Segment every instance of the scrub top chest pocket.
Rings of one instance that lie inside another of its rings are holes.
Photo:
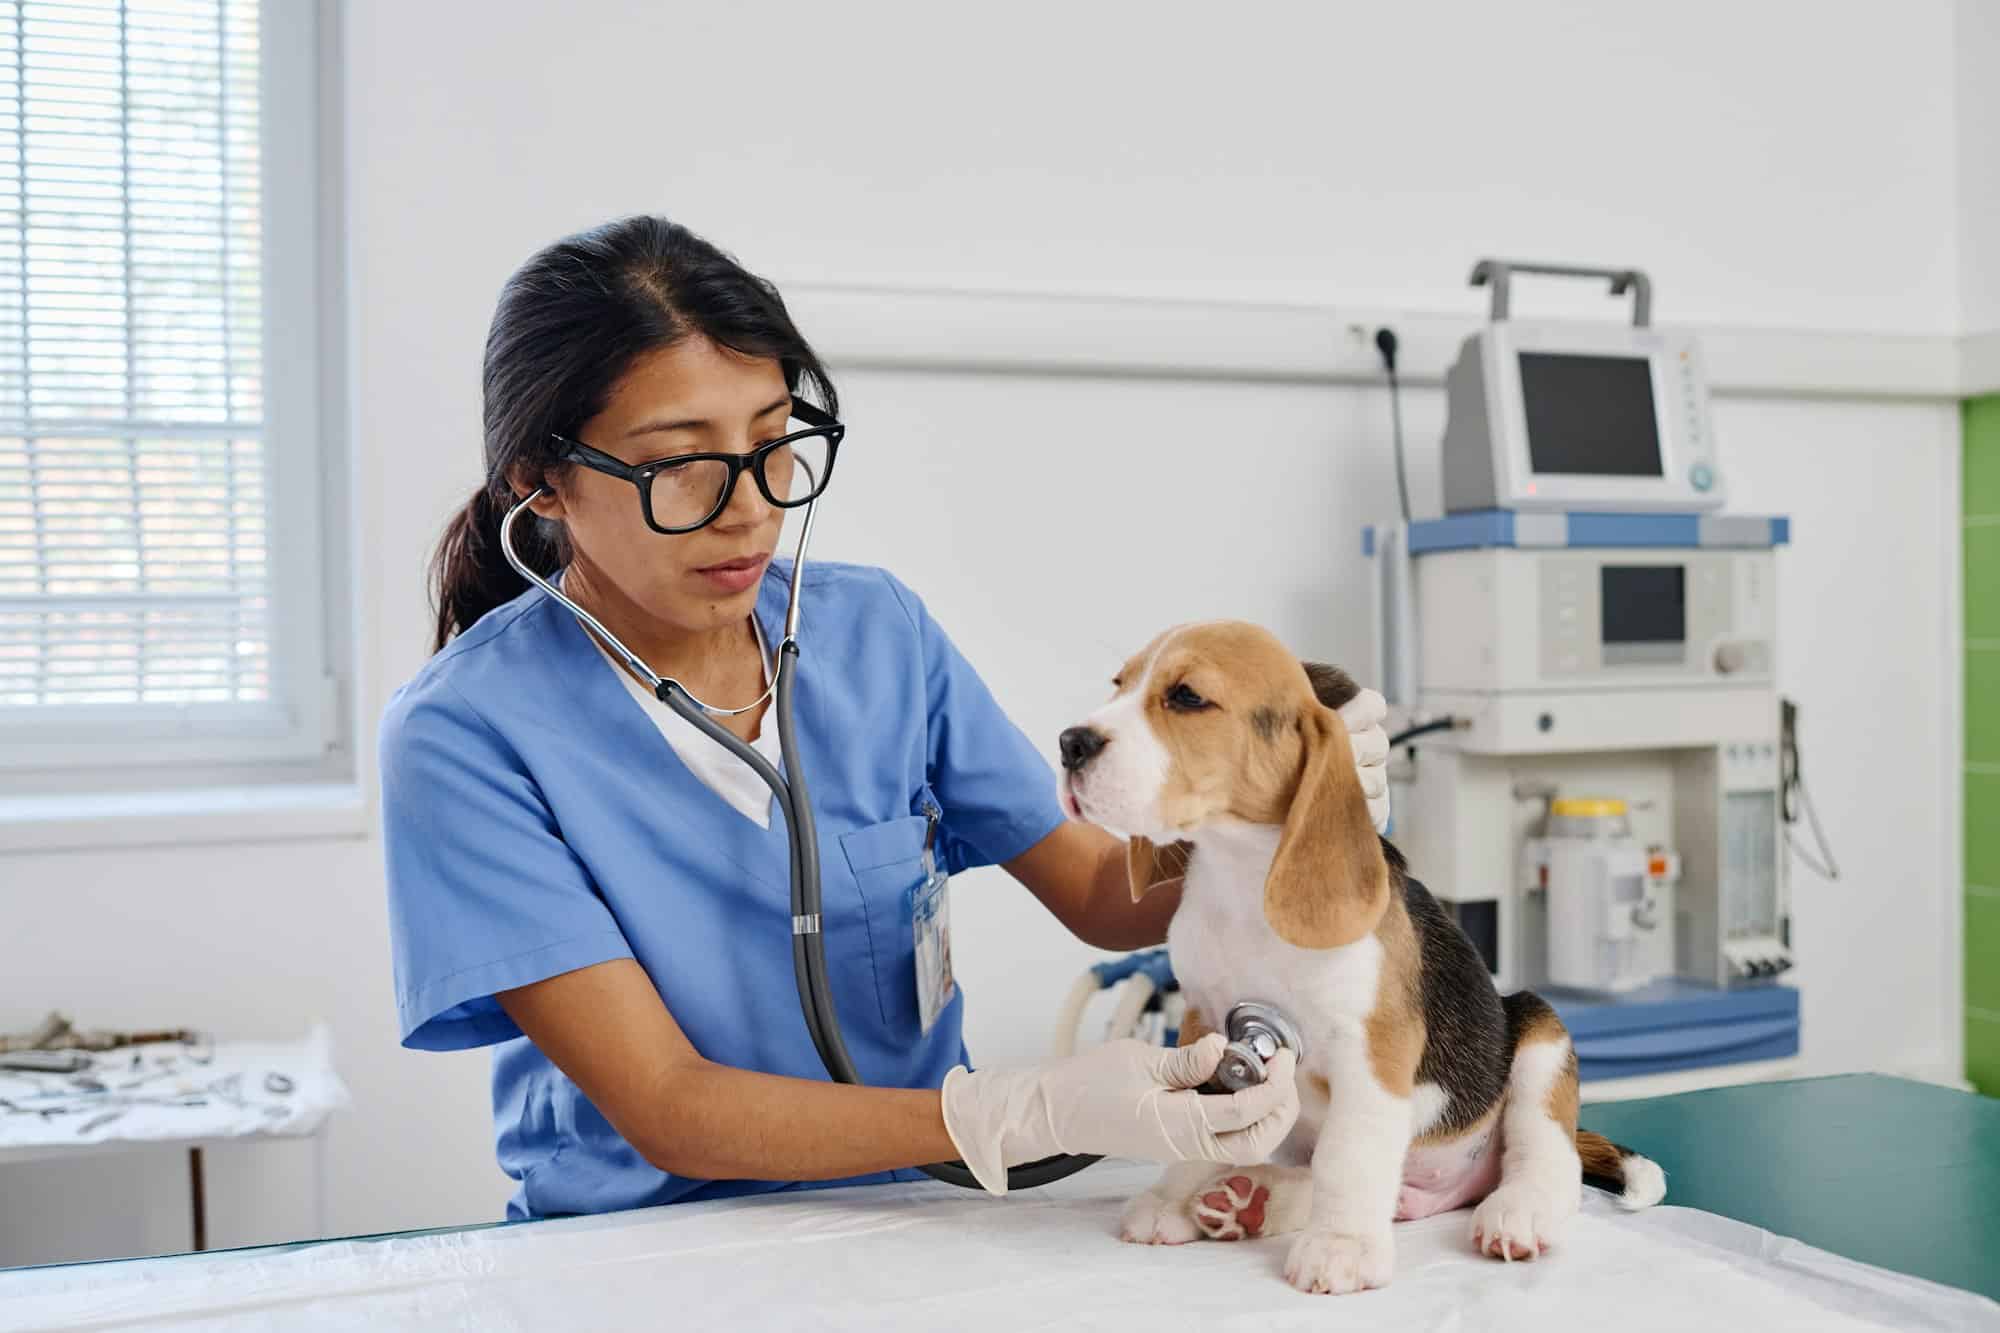
[[[840,844],[864,905],[881,1019],[889,1034],[912,1041],[927,1032],[956,992],[950,982],[947,885],[941,864],[932,859],[938,817],[935,804],[926,804],[927,814],[905,816],[842,834]],[[924,930],[926,970],[919,971],[919,927]],[[930,1004],[920,1003],[920,983],[925,982]]]

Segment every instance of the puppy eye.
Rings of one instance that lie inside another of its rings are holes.
[[[1185,683],[1177,683],[1166,693],[1165,700],[1169,707],[1181,711],[1197,711],[1210,707],[1211,703]]]

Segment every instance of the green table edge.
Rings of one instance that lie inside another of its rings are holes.
[[[2000,1101],[1947,1087],[1876,1074],[1848,1074],[1721,1087],[1645,1099],[1584,1104],[1579,1124],[1657,1161],[1667,1174],[1666,1203],[1717,1213],[1858,1261],[2000,1299]]]

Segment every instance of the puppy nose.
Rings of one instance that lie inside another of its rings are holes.
[[[1059,745],[1063,767],[1070,772],[1078,771],[1107,744],[1106,738],[1093,728],[1086,726],[1075,726],[1065,730],[1060,734]]]

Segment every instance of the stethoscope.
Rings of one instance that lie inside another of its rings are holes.
[[[535,500],[551,492],[543,486],[511,507],[500,525],[500,545],[506,559],[519,574],[567,609],[669,708],[748,765],[770,789],[783,814],[789,839],[793,966],[803,1017],[823,1066],[835,1081],[857,1086],[863,1082],[845,1046],[830,987],[821,922],[821,865],[814,818],[795,740],[792,700],[799,659],[800,592],[818,496],[805,503],[790,579],[784,629],[767,687],[752,703],[731,710],[702,702],[676,680],[659,675],[598,619],[518,557],[513,540],[514,525]],[[1304,1055],[1304,1046],[1296,1027],[1274,1007],[1248,1001],[1230,1009],[1224,1025],[1229,1044],[1212,1086],[1230,1091],[1264,1082],[1266,1064],[1282,1046]],[[755,749],[713,720],[750,711],[771,700],[777,723],[783,774]],[[1009,1189],[1026,1189],[1058,1181],[1100,1160],[1096,1155],[1057,1155],[1008,1169]],[[920,1166],[927,1175],[969,1189],[983,1188],[961,1161]]]
[[[793,962],[802,1014],[823,1066],[835,1081],[857,1085],[863,1083],[845,1046],[830,987],[821,922],[821,864],[813,814],[795,736],[792,702],[799,661],[800,592],[817,497],[806,503],[795,550],[784,629],[766,690],[748,705],[730,710],[704,703],[676,680],[659,675],[599,620],[517,556],[513,527],[535,499],[550,492],[544,487],[512,506],[500,525],[500,545],[507,560],[517,572],[567,609],[669,708],[751,767],[770,789],[783,815],[789,837]],[[777,723],[783,775],[760,753],[713,720],[750,711],[771,699]],[[1100,1159],[1086,1155],[1058,1155],[1009,1169],[1009,1189],[1031,1188],[1065,1178]],[[983,1188],[963,1163],[954,1161],[920,1167],[929,1176],[970,1189]]]

